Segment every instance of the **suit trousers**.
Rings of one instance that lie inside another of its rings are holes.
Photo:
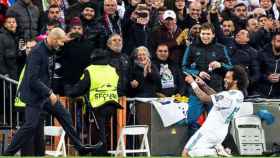
[[[75,148],[79,151],[82,149],[82,145],[79,137],[76,131],[72,125],[72,121],[70,113],[63,107],[59,101],[54,105],[52,106],[49,101],[47,101],[43,104],[43,108],[35,108],[35,106],[27,106],[25,110],[25,122],[17,132],[14,137],[11,143],[8,147],[4,153],[4,155],[13,155],[19,150],[23,148],[29,141],[36,132],[37,128],[41,125],[39,123],[41,112],[45,111],[49,113],[55,117],[61,125],[69,137]]]

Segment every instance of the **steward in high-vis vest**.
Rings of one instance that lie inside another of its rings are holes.
[[[97,49],[92,56],[92,64],[85,69],[84,73],[79,81],[74,86],[68,85],[65,86],[65,95],[72,97],[76,97],[86,95],[90,103],[91,109],[94,113],[96,117],[97,123],[99,127],[98,137],[99,141],[102,141],[104,145],[97,153],[99,156],[107,153],[106,144],[105,123],[106,119],[108,119],[115,113],[117,108],[121,108],[121,106],[118,102],[118,89],[119,77],[115,68],[108,64],[110,61],[109,54],[101,49]]]
[[[26,65],[25,65],[22,70],[20,74],[20,75],[17,87],[17,94],[16,94],[14,106],[17,108],[25,108],[26,104],[26,103],[21,100],[19,95],[20,95],[19,91],[18,90],[21,83],[23,79],[24,74]]]

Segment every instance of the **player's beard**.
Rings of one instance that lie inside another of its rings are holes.
[[[233,86],[234,85],[234,81],[228,82],[230,81],[225,81],[225,86],[224,86],[226,90],[230,90]]]

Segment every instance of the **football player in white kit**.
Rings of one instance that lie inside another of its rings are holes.
[[[246,71],[240,66],[235,66],[226,73],[224,80],[224,86],[226,91],[224,91],[217,93],[212,89],[205,84],[202,79],[198,78],[197,77],[195,81],[192,76],[188,75],[185,77],[185,81],[190,84],[193,90],[202,102],[207,103],[213,104],[212,108],[209,113],[204,123],[201,127],[189,140],[185,146],[182,155],[183,157],[206,156],[217,156],[221,151],[216,150],[221,150],[224,152],[223,148],[221,144],[225,138],[228,132],[229,123],[233,119],[234,115],[238,112],[240,104],[243,102],[244,96],[242,91],[247,89],[248,85],[248,79]]]

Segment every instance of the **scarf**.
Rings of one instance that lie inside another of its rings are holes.
[[[115,33],[121,34],[122,31],[121,26],[121,22],[118,16],[116,14],[116,17],[115,17],[117,21],[116,25],[113,24],[114,20],[115,19],[111,19],[109,15],[105,13],[104,17],[105,27],[107,31],[108,36],[109,35]]]
[[[274,13],[274,17],[277,21],[279,18],[279,11],[276,5],[276,3],[274,3],[272,7],[273,13]]]

